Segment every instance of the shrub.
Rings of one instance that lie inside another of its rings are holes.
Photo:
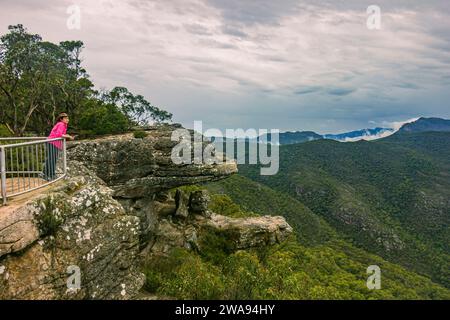
[[[259,260],[256,254],[245,251],[239,251],[229,256],[224,265],[223,271],[226,276],[225,280],[226,286],[226,299],[237,300],[261,299],[260,291],[263,290],[266,273]]]
[[[138,130],[140,131],[134,131],[133,136],[134,134],[134,138],[138,139],[142,139],[146,137],[147,137],[148,134],[144,131],[142,130]]]
[[[6,126],[0,124],[0,137],[7,137],[11,136],[11,134],[7,128],[6,127]]]
[[[174,296],[180,299],[189,299],[202,300],[219,299],[223,296],[224,287],[221,276],[221,273],[219,268],[201,260],[199,256],[192,255],[179,267],[175,276],[165,281],[158,292],[168,296]]]
[[[212,264],[220,265],[226,260],[228,256],[236,251],[236,247],[234,241],[238,235],[232,230],[219,230],[208,227],[204,227],[200,230],[199,237],[199,243],[200,253],[201,257],[208,261],[214,263]]]
[[[146,281],[144,286],[147,291],[154,293],[156,293],[160,287],[162,283],[175,274],[178,267],[190,256],[189,252],[183,249],[174,248],[168,256],[154,256],[147,260],[144,264],[143,268],[143,272],[146,277]]]
[[[144,271],[144,274],[146,278],[144,286],[144,289],[148,291],[148,292],[155,293],[161,285],[163,281],[163,276],[161,273],[150,268],[146,268]]]
[[[47,196],[40,204],[42,210],[37,219],[37,223],[41,236],[45,237],[48,236],[54,236],[64,221],[64,213],[67,208],[65,204],[56,202],[53,198]]]
[[[229,196],[221,194],[215,194],[211,196],[211,201],[209,205],[209,209],[214,212],[218,214],[235,218],[241,218],[246,217],[259,216],[252,212],[247,212],[243,210],[240,206],[233,202]]]

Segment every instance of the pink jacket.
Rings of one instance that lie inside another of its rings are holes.
[[[61,121],[54,126],[49,136],[48,135],[48,139],[51,139],[60,138],[67,133],[67,124]],[[62,142],[60,141],[56,141],[52,142],[49,143],[53,144],[56,147],[61,150],[62,148]]]

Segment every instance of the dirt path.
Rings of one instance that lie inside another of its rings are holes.
[[[58,186],[63,182],[58,180],[58,182],[36,190],[20,195],[15,197],[9,198],[6,206],[0,206],[0,215],[9,214],[29,201],[30,201],[41,196],[56,186]],[[39,180],[46,182],[40,178]]]

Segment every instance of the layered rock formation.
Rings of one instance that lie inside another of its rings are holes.
[[[139,240],[139,218],[126,213],[121,204],[112,198],[112,190],[80,163],[71,162],[68,181],[52,188],[47,194],[38,196],[12,211],[0,213],[0,299],[130,299],[142,287],[144,279],[138,270]],[[80,270],[79,290],[77,290],[77,280],[71,281],[76,269]]]
[[[119,198],[134,199],[146,197],[159,191],[181,186],[222,179],[236,172],[237,168],[235,163],[175,165],[172,161],[171,154],[173,147],[179,143],[170,139],[173,131],[178,126],[162,126],[149,131],[147,137],[140,139],[134,139],[132,134],[75,143],[70,146],[70,159],[81,161],[109,186],[114,190],[114,196]]]
[[[131,134],[73,143],[69,151],[69,174],[66,180],[19,205],[12,203],[9,207],[0,209],[0,299],[133,299],[142,287],[144,279],[139,270],[141,258],[167,254],[174,247],[202,250],[202,236],[207,232],[217,232],[228,240],[237,250],[267,245],[282,241],[293,231],[282,217],[260,217],[244,219],[236,219],[220,216],[208,210],[209,195],[203,191],[188,193],[172,188],[186,185],[222,179],[236,172],[238,167],[233,163],[206,165],[173,165],[170,156],[172,148],[176,143],[169,140],[175,125],[151,129],[145,139],[134,139]],[[75,278],[78,269],[80,276],[80,289],[76,288],[77,282]]]

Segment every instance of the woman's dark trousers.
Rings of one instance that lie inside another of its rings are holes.
[[[46,146],[46,159],[44,169],[43,171],[44,175],[44,179],[48,181],[55,180],[56,178],[56,165],[59,153],[59,149],[54,145],[51,143],[47,143]]]

